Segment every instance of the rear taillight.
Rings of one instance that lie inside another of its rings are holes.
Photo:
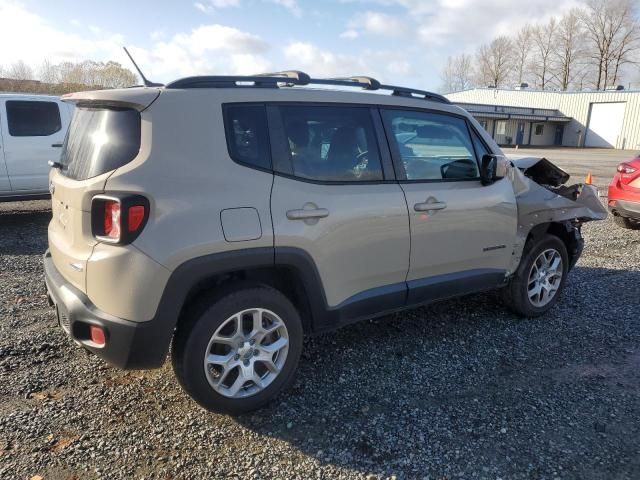
[[[138,195],[116,194],[114,195],[98,195],[93,198],[92,205],[92,232],[96,239],[109,243],[120,244],[127,244],[135,240],[144,227],[149,215],[149,202],[145,197]]]
[[[622,185],[627,185],[633,181],[640,176],[640,170],[637,165],[637,162],[634,161],[634,164],[625,162],[618,165],[617,170],[619,176],[619,180]]]
[[[104,236],[108,237],[112,239],[119,240],[121,232],[120,221],[121,213],[121,209],[119,201],[109,200],[104,203],[104,217],[103,228]]]
[[[618,165],[617,170],[619,173],[626,174],[631,174],[636,172],[637,170],[635,167],[627,163],[622,163]]]

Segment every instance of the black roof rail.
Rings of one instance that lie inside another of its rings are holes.
[[[386,90],[391,91],[392,95],[413,98],[417,98],[444,103],[451,103],[446,97],[431,92],[403,87],[382,84],[374,78],[363,76],[358,76],[342,78],[312,78],[304,72],[293,70],[247,76],[198,76],[182,78],[169,83],[165,88],[170,89],[213,88],[277,88],[281,85],[288,86],[323,85],[347,87],[360,87],[366,90]]]

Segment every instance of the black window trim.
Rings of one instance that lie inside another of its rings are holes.
[[[384,120],[383,110],[406,111],[421,113],[433,113],[457,118],[463,120],[467,128],[475,159],[479,170],[480,166],[480,161],[471,136],[472,126],[465,115],[442,110],[399,106],[392,106],[380,105],[379,108],[380,117],[384,127],[396,174],[397,182],[404,184],[467,182],[479,182],[481,177],[457,179],[407,179],[405,169],[395,141],[392,137],[391,126]],[[478,134],[480,140],[488,151],[492,151]]]
[[[236,163],[245,167],[293,180],[318,185],[375,185],[397,183],[428,183],[467,182],[480,181],[479,177],[475,179],[445,179],[411,180],[407,179],[401,161],[394,153],[394,143],[388,133],[382,114],[382,110],[394,110],[442,114],[462,119],[470,131],[475,133],[488,152],[495,153],[464,114],[426,107],[412,107],[380,104],[349,102],[286,101],[279,100],[271,101],[236,101],[222,103],[223,122],[229,157]],[[290,159],[280,112],[278,106],[312,106],[353,107],[368,108],[371,113],[371,117],[379,150],[384,180],[354,181],[330,181],[305,178],[294,175]],[[269,153],[271,160],[271,170],[251,164],[233,159],[230,152],[227,134],[227,124],[225,110],[225,106],[239,106],[242,105],[265,106],[269,136]],[[472,141],[476,161],[479,162],[478,154]]]
[[[49,137],[59,132],[63,129],[63,125],[62,114],[59,103],[54,100],[26,99],[16,99],[14,98],[5,100],[4,105],[7,127],[7,131],[10,137],[15,138],[45,137]],[[51,133],[40,135],[13,135],[11,132],[11,124],[9,112],[9,105],[13,103],[46,103],[55,105],[58,115],[58,128]]]
[[[248,168],[273,174],[274,172],[274,164],[272,152],[273,152],[271,131],[268,112],[264,102],[231,102],[231,103],[222,103],[222,112],[224,133],[228,157],[235,163]],[[268,146],[267,150],[267,154],[270,167],[264,167],[248,162],[239,159],[233,154],[233,150],[231,146],[231,134],[232,134],[228,111],[231,108],[239,106],[260,107],[264,108],[266,126],[267,128],[267,142]]]

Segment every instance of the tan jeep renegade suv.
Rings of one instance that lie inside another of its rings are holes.
[[[54,163],[49,180],[54,214],[49,226],[49,249],[44,258],[47,288],[62,328],[76,342],[119,368],[146,369],[162,366],[171,344],[174,370],[183,388],[205,408],[238,414],[262,406],[292,382],[305,335],[326,331],[356,321],[451,297],[489,289],[502,289],[507,305],[521,316],[543,315],[558,300],[568,273],[582,252],[581,222],[607,216],[592,186],[565,186],[568,175],[543,158],[508,162],[495,143],[470,115],[437,94],[385,85],[367,77],[313,79],[301,72],[282,72],[253,77],[189,77],[163,86],[77,93],[64,98],[76,106],[60,162]]]

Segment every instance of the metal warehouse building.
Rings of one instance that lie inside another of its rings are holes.
[[[512,90],[489,88],[478,88],[446,95],[451,101],[470,112],[500,145],[565,146],[628,149],[640,149],[640,91],[565,92],[539,91],[526,89]]]

